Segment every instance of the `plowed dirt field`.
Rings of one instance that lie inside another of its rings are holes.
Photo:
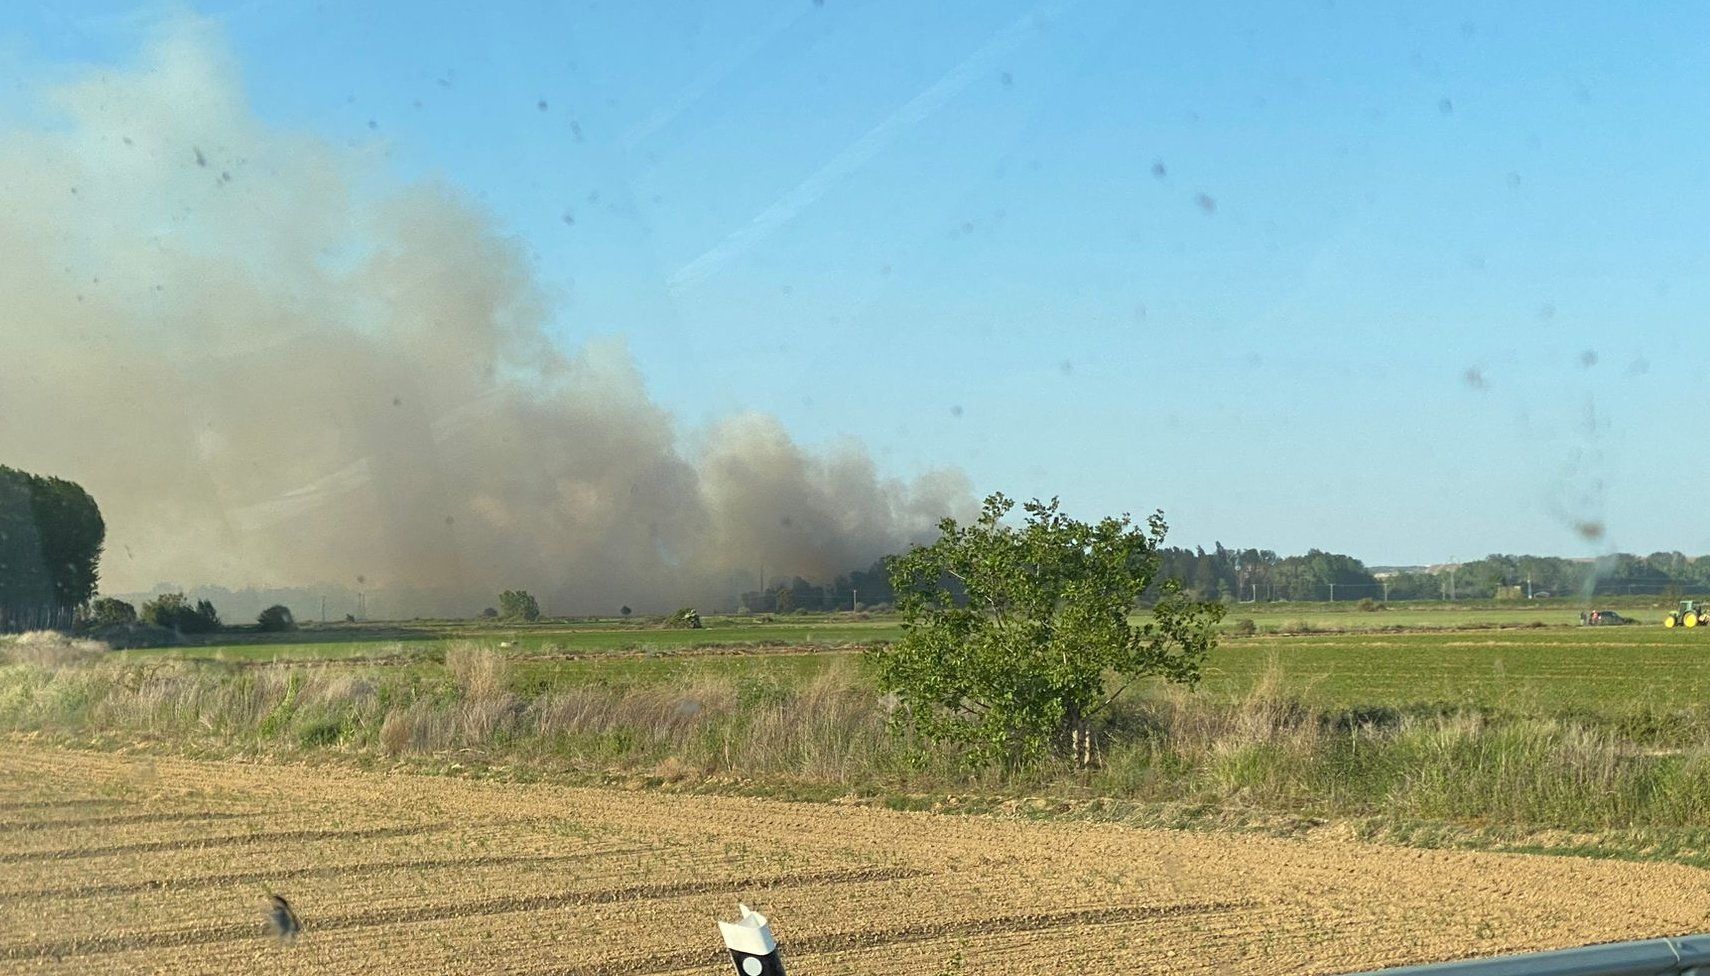
[[[53,749],[14,739],[0,742],[0,973],[412,974],[423,973],[626,974],[727,972],[712,920],[733,915],[739,897],[771,914],[791,974],[1052,973],[1335,973],[1386,965],[1710,930],[1710,872],[1672,865],[1404,849],[1328,839],[1291,840],[773,802],[123,756]],[[290,897],[306,926],[302,940],[287,948],[264,934],[261,900],[268,887]]]

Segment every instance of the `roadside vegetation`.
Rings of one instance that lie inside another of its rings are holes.
[[[896,724],[897,699],[883,693],[863,656],[723,656],[579,661],[575,680],[551,680],[498,648],[463,641],[413,667],[176,661],[114,656],[93,642],[30,635],[5,647],[0,673],[0,728],[86,745],[291,760],[318,758],[525,777],[550,777],[822,799],[853,796],[899,805],[989,809],[1042,796],[1040,810],[1089,810],[1175,825],[1284,825],[1341,822],[1420,844],[1499,835],[1512,847],[1572,845],[1576,850],[1698,858],[1710,849],[1701,827],[1710,821],[1710,708],[1692,701],[1610,697],[1591,707],[1538,694],[1533,684],[1450,700],[1420,701],[1396,685],[1361,705],[1338,704],[1282,653],[1248,659],[1245,680],[1214,676],[1196,693],[1156,680],[1114,704],[1093,726],[1091,763],[1063,755],[1020,768],[968,767],[956,745],[931,742]],[[1589,645],[1551,652],[1577,661],[1589,675],[1620,670],[1619,649]],[[1485,646],[1486,665],[1510,650]],[[782,659],[806,667],[766,667]]]

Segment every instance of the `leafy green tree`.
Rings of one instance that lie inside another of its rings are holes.
[[[102,597],[92,602],[86,622],[91,626],[100,627],[121,626],[133,623],[137,620],[137,612],[134,606],[125,601],[110,597]]]
[[[182,592],[162,594],[144,604],[141,611],[141,619],[146,623],[176,630],[182,633],[206,633],[219,631],[222,625],[217,612],[211,602],[200,599],[193,607]]]
[[[40,533],[31,503],[29,475],[8,468],[0,468],[0,632],[43,625],[42,614],[52,604],[53,583],[42,557]]]
[[[1087,524],[1062,514],[1057,500],[1027,502],[1021,527],[1003,523],[1014,502],[993,493],[972,525],[942,520],[939,540],[890,561],[891,581],[904,622],[902,639],[875,651],[882,688],[897,695],[903,719],[926,738],[959,747],[968,763],[1022,766],[1057,752],[1086,765],[1092,761],[1091,721],[1137,681],[1151,676],[1191,685],[1198,680],[1202,660],[1213,647],[1221,606],[1188,600],[1173,582],[1162,585],[1148,622],[1134,627],[1128,617],[1158,571],[1158,549],[1167,529],[1161,514],[1153,514],[1142,528],[1125,516]]]
[[[94,595],[99,579],[98,565],[105,537],[105,523],[94,500],[80,485],[59,478],[31,476],[32,506],[40,532],[42,558],[52,581],[55,607],[68,608],[85,606]]]
[[[257,626],[259,630],[269,632],[281,632],[295,630],[296,626],[294,616],[289,608],[281,604],[276,604],[266,608],[258,615]]]
[[[222,629],[223,625],[215,608],[210,601],[203,599],[197,601],[194,612],[190,617],[180,625],[180,629],[188,633],[193,632],[201,633],[216,632]]]
[[[499,613],[501,617],[510,620],[536,621],[541,615],[537,600],[525,590],[508,590],[501,593],[499,601]]]
[[[183,593],[163,593],[151,600],[145,601],[141,610],[141,617],[144,623],[162,627],[175,628],[180,615],[192,612]]]
[[[39,476],[0,466],[0,630],[31,626],[68,626],[94,595],[98,579],[98,565],[105,534],[105,524],[93,499],[79,486],[63,479]]]

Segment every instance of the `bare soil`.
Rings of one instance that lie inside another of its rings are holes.
[[[151,758],[62,750],[15,738],[0,742],[0,973],[413,974],[417,973],[626,974],[729,972],[712,921],[733,916],[739,898],[771,915],[792,974],[1339,973],[1382,966],[1710,930],[1710,872],[1677,865],[1410,849],[1319,836],[1303,839],[1136,829],[1109,824],[896,812],[855,806],[502,783],[395,773]],[[284,947],[265,933],[262,900],[269,889],[289,897],[306,928],[297,944]]]

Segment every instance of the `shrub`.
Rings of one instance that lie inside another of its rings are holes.
[[[262,611],[257,617],[257,626],[259,630],[267,632],[279,632],[295,630],[296,624],[292,612],[285,605],[273,605]]]
[[[1364,612],[1374,612],[1386,609],[1385,605],[1368,597],[1360,600],[1357,606],[1357,610]]]
[[[342,721],[336,719],[324,718],[312,721],[299,730],[297,736],[299,746],[307,748],[322,747],[335,745],[345,737],[348,731]]]
[[[1230,628],[1230,632],[1237,636],[1254,636],[1257,632],[1257,626],[1255,621],[1251,618],[1242,618],[1235,621]]]
[[[144,604],[140,614],[143,622],[157,626],[173,629],[183,633],[206,633],[218,631],[221,627],[221,622],[213,605],[208,600],[200,600],[192,607],[182,592],[163,594]]]
[[[167,647],[180,643],[181,635],[173,629],[140,622],[89,628],[87,636],[116,649]]]
[[[678,610],[663,621],[665,627],[675,629],[700,629],[704,626],[699,614],[695,608],[686,607]]]
[[[896,694],[907,711],[907,725],[926,739],[958,749],[970,764],[1030,765],[1057,752],[1084,766],[1093,763],[1093,721],[1135,681],[1153,676],[1191,686],[1199,679],[1201,662],[1216,643],[1215,627],[1225,608],[1184,598],[1166,581],[1143,627],[1131,625],[1128,614],[1154,581],[1166,528],[1160,513],[1137,527],[1126,515],[1082,523],[1061,512],[1057,500],[1027,502],[1020,527],[1004,521],[1014,504],[1000,493],[988,497],[977,520],[965,527],[946,517],[940,524],[941,538],[889,561],[890,578],[905,621],[901,639],[874,650],[881,690]],[[1106,676],[1116,675],[1115,693],[1108,693]]]
[[[480,612],[479,617],[486,619],[496,619],[499,615],[499,611],[495,608],[491,607],[487,607]]]
[[[86,624],[91,627],[121,626],[136,622],[138,618],[136,608],[127,602],[111,597],[102,597],[94,601],[89,608]]]

